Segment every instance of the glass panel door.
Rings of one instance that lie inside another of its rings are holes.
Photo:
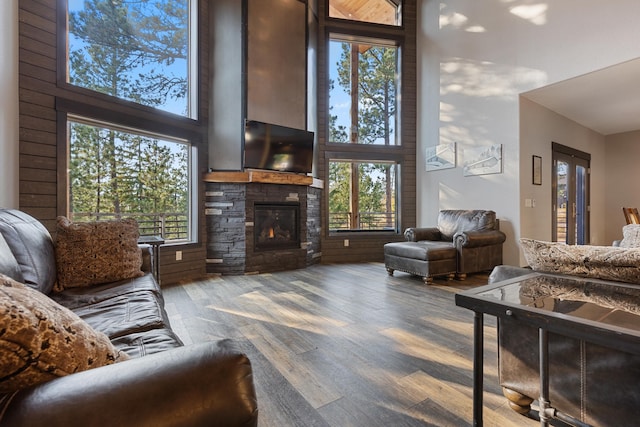
[[[568,244],[577,244],[581,245],[589,243],[589,160],[584,159],[563,153],[554,152],[554,168],[553,172],[554,186],[553,219],[553,241],[564,242]]]

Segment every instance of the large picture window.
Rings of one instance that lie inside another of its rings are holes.
[[[396,212],[397,205],[396,201],[397,165],[391,162],[364,162],[332,160],[329,164],[329,231],[378,231],[382,230],[395,231],[397,227],[396,221],[397,217]]]
[[[128,0],[67,0],[68,26],[67,82],[71,84],[125,100],[191,118],[197,118],[196,73],[196,49],[195,0],[162,0],[150,1]]]
[[[346,41],[334,36],[330,41],[329,50],[330,65],[329,72],[330,143],[343,143],[389,145],[399,145],[398,116],[399,48],[390,43],[384,44],[379,41],[369,41],[364,39],[357,41]]]
[[[68,122],[69,146],[69,215],[75,221],[106,220],[133,216],[139,223],[141,235],[160,235],[170,241],[187,241],[191,239],[191,219],[192,193],[190,184],[195,155],[188,141],[160,135],[154,135],[131,129],[121,129],[114,125],[95,122],[72,116]]]

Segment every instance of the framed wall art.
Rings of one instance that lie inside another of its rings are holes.
[[[502,144],[496,144],[488,146],[464,148],[464,159],[463,176],[470,176],[492,174],[502,173]]]
[[[540,156],[534,155],[532,157],[532,185],[542,185],[542,159]]]
[[[432,171],[453,168],[456,166],[456,142],[451,142],[453,143],[441,144],[435,146],[427,147],[426,152],[426,165],[425,167],[426,171]]]

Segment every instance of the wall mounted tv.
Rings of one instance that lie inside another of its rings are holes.
[[[245,120],[244,169],[259,169],[308,174],[312,172],[313,154],[314,133],[309,131],[297,129],[251,120]]]

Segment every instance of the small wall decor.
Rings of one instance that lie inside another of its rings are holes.
[[[469,176],[491,174],[502,173],[502,144],[496,144],[489,146],[465,148],[464,153],[465,161],[464,159],[463,176]]]
[[[453,143],[441,144],[436,146],[426,147],[426,171],[432,171],[453,168],[456,166],[456,142],[451,142]]]
[[[542,185],[542,159],[540,156],[534,155],[532,157],[532,185]]]

